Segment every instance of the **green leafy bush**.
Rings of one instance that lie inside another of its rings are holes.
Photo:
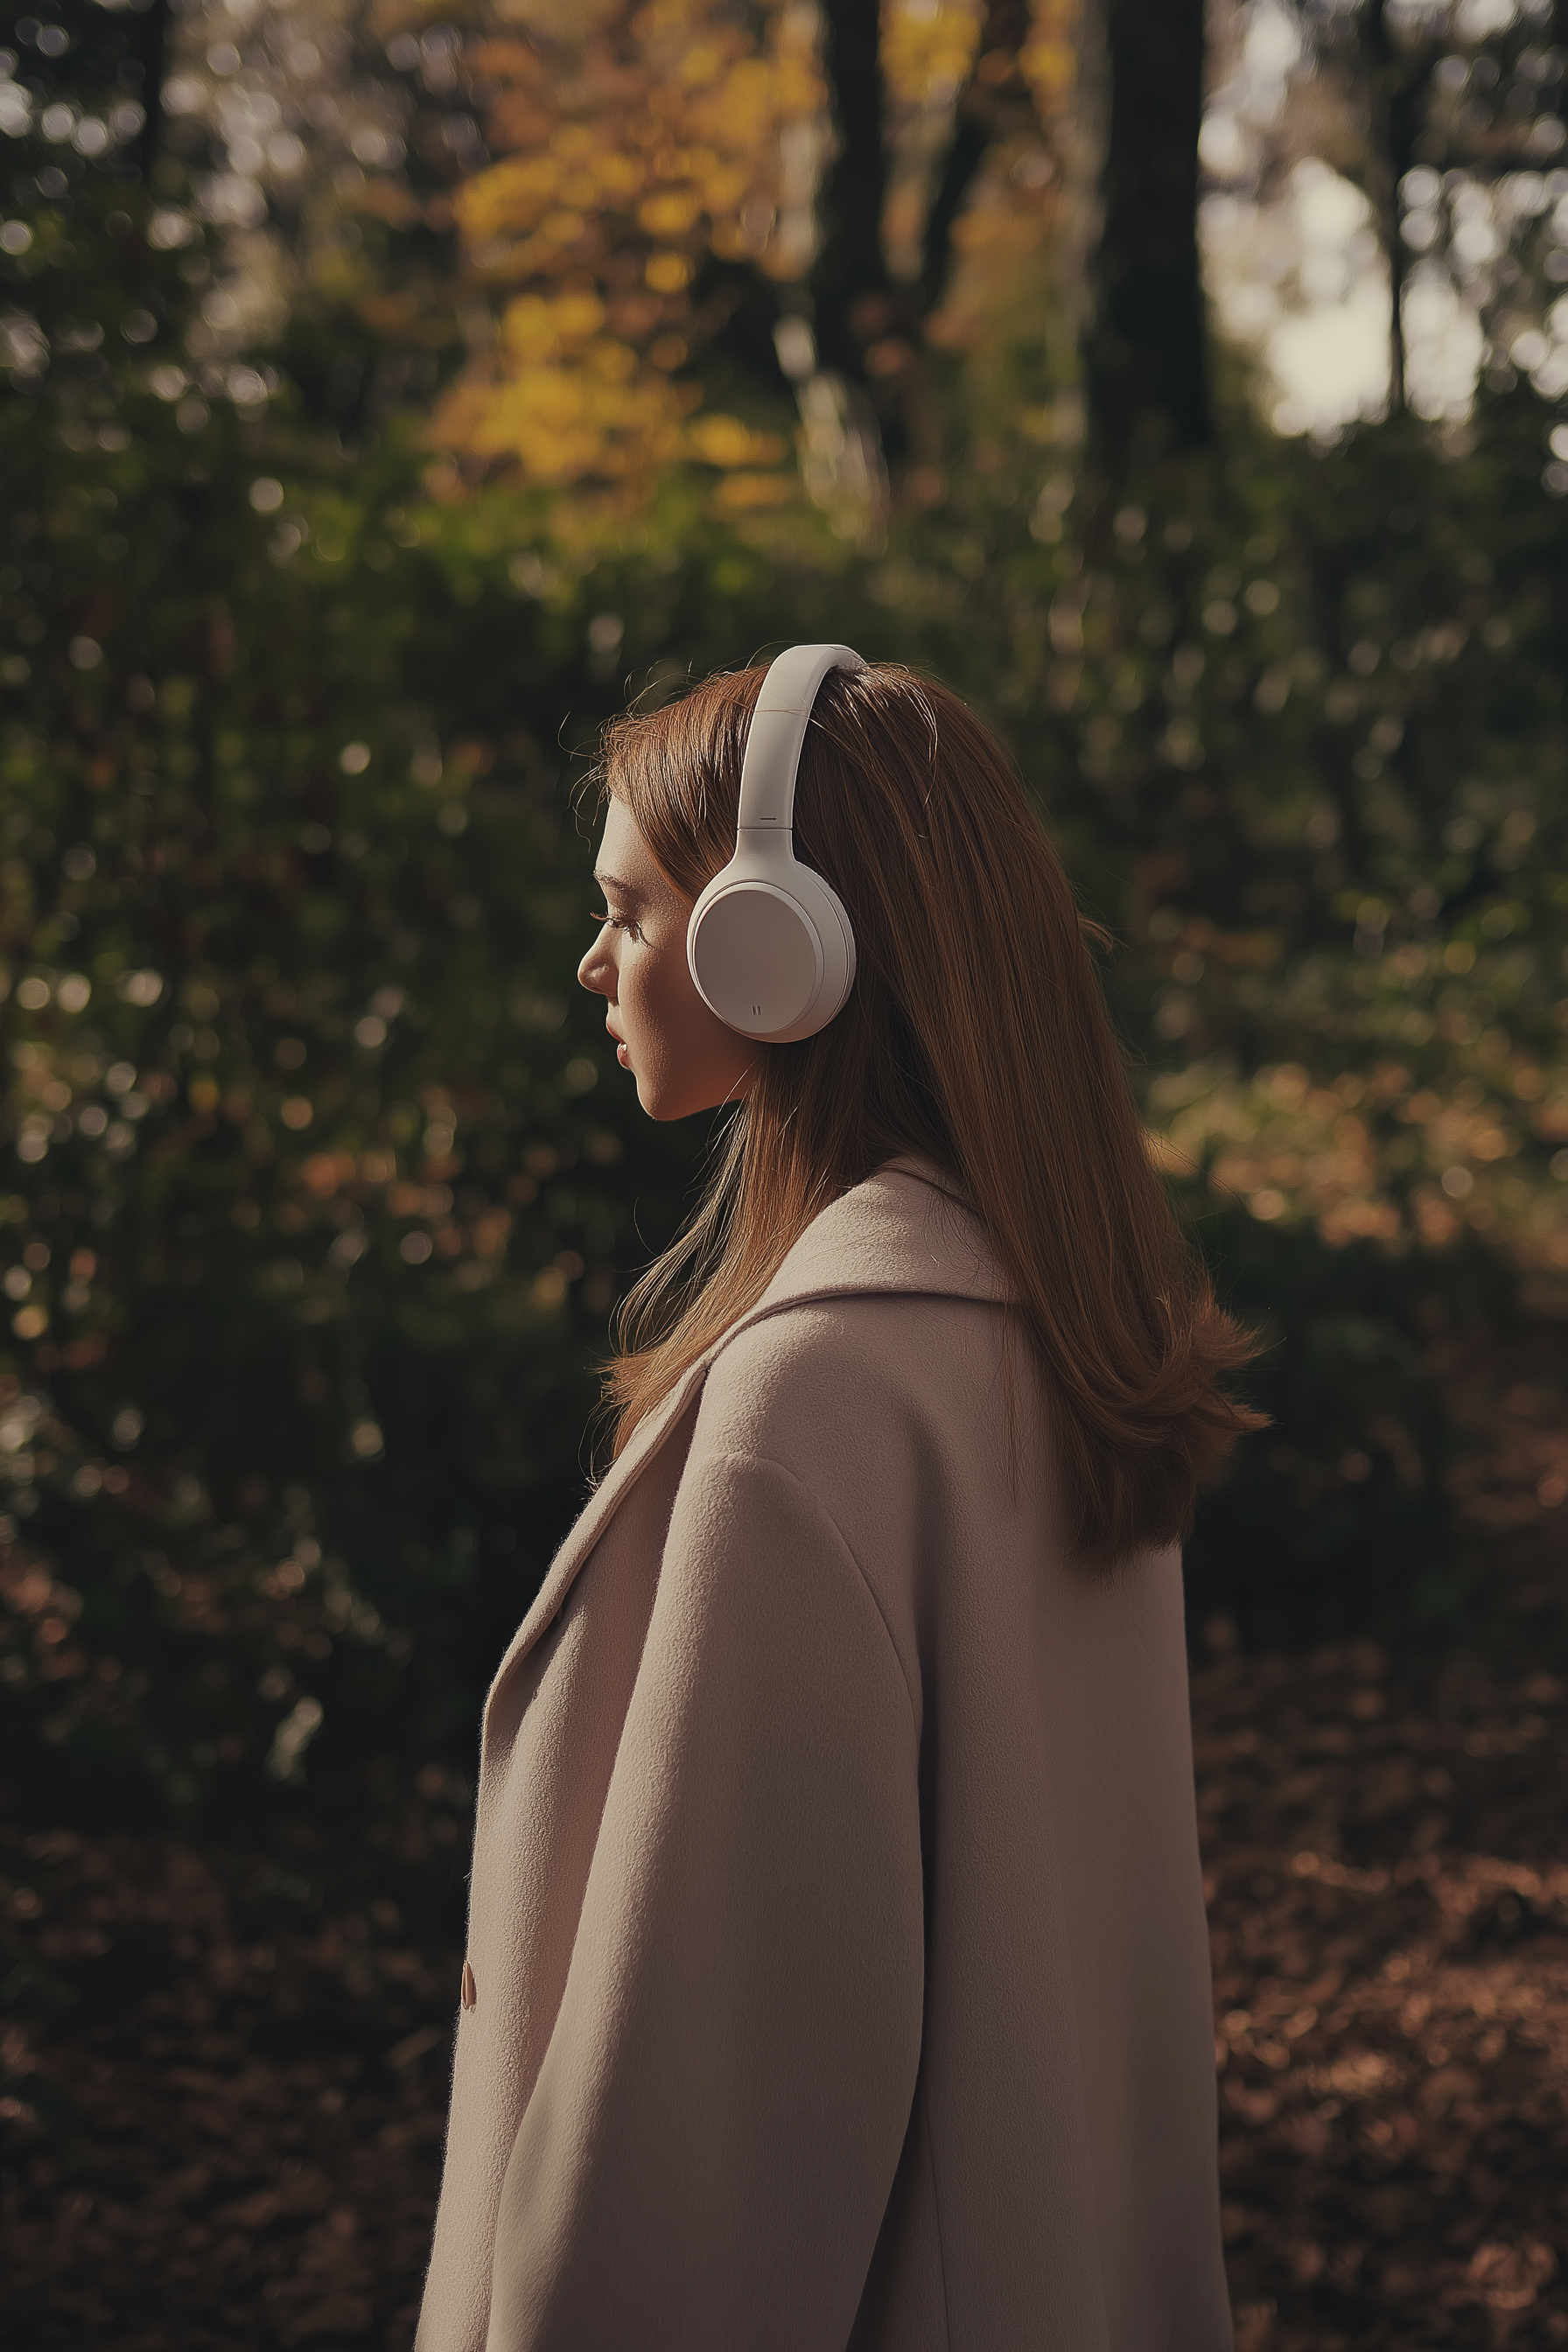
[[[328,1785],[470,1751],[482,1683],[583,1495],[593,1371],[616,1289],[678,1216],[705,1138],[643,1122],[571,972],[587,935],[589,842],[572,819],[570,774],[631,681],[655,689],[799,635],[930,663],[1001,726],[1117,949],[1110,980],[1162,1153],[1205,1201],[1246,1199],[1204,1224],[1226,1290],[1279,1335],[1257,1387],[1276,1422],[1205,1509],[1191,1564],[1195,1598],[1263,1633],[1452,1607],[1443,1473],[1454,1443],[1424,1357],[1426,1302],[1462,1291],[1505,1301],[1522,1265],[1545,1306],[1561,1287],[1568,1086],[1563,1057],[1563,509],[1541,494],[1542,415],[1521,394],[1486,410],[1469,455],[1447,455],[1406,427],[1321,454],[1286,449],[1237,421],[1228,447],[1097,504],[1036,441],[955,446],[947,506],[898,521],[882,553],[851,552],[802,509],[717,523],[678,477],[618,535],[569,544],[537,497],[431,498],[412,425],[348,451],[262,363],[196,369],[184,344],[192,251],[154,252],[123,205],[84,193],[8,257],[13,387],[0,406],[0,840],[3,1073],[0,1643],[7,1761],[56,1807],[232,1806],[336,1759]]]
[[[128,227],[113,286],[92,277],[109,237],[46,222],[29,255],[29,297],[56,364],[0,405],[0,464],[23,490],[5,520],[0,742],[6,1160],[0,1185],[9,1361],[0,1360],[0,1455],[6,1466],[7,1740],[17,1759],[140,1807],[139,1774],[182,1805],[365,1734],[415,1755],[468,1742],[483,1676],[583,1496],[593,1365],[621,1278],[675,1216],[693,1140],[645,1130],[573,968],[589,936],[591,845],[572,820],[568,770],[623,690],[616,656],[744,630],[754,564],[690,531],[679,551],[545,575],[521,509],[433,508],[406,436],[352,458],[247,381],[237,402],[193,383],[162,346],[182,285]],[[161,328],[108,362],[129,304]]]
[[[1065,841],[1079,887],[1125,944],[1110,972],[1123,1023],[1142,1061],[1149,1123],[1173,1139],[1174,1155],[1274,1217],[1405,1248],[1481,1236],[1562,1292],[1568,1271],[1568,715],[1560,653],[1568,624],[1568,506],[1545,485],[1551,408],[1521,388],[1484,397],[1474,425],[1447,441],[1411,420],[1367,428],[1330,450],[1278,441],[1233,400],[1220,449],[1146,467],[1110,494],[1020,436],[993,444],[987,468],[954,467],[949,507],[910,527],[872,583],[914,641],[996,713]]]
[[[1248,1643],[1322,1639],[1371,1625],[1397,1639],[1422,1640],[1451,1633],[1477,1598],[1475,1565],[1460,1554],[1447,1480],[1474,1441],[1457,1423],[1433,1367],[1432,1342],[1455,1326],[1496,1331],[1517,1312],[1515,1285],[1506,1262],[1474,1244],[1446,1253],[1396,1254],[1364,1239],[1330,1247],[1310,1228],[1281,1228],[1233,1207],[1199,1217],[1196,1229],[1229,1305],[1262,1334],[1266,1349],[1247,1381],[1249,1399],[1270,1415],[1271,1425],[1238,1448],[1220,1486],[1204,1498],[1185,1561],[1189,1621],[1197,1627],[1217,1611],[1231,1616]]]

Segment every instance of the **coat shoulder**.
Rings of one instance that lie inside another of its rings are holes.
[[[693,1442],[693,1453],[721,1452],[774,1459],[787,1467],[814,1467],[853,1434],[859,1453],[870,1443],[895,1448],[901,1439],[926,1446],[958,1430],[971,1410],[974,1373],[997,1362],[1002,1309],[984,1299],[894,1293],[809,1299],[793,1303],[744,1326],[721,1349],[709,1370]]]

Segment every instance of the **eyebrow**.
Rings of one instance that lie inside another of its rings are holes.
[[[595,867],[593,878],[606,891],[614,891],[631,902],[646,903],[647,893],[619,877],[601,871]]]

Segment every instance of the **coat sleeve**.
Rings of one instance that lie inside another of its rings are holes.
[[[915,1727],[910,1695],[886,1623],[837,1528],[789,1471],[770,1461],[720,1454],[689,1463],[669,1528],[658,1592],[608,1795],[560,2012],[507,2169],[498,2223],[487,2352],[844,2352],[906,2133],[919,2063],[923,1996],[923,1906]]]

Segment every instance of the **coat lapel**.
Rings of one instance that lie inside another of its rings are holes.
[[[538,1592],[502,1657],[487,1699],[486,1715],[500,1685],[522,1661],[557,1613],[579,1570],[638,1475],[649,1465],[678,1424],[719,1349],[715,1347],[687,1370],[669,1395],[639,1423],[623,1453],[594,1492],[552,1562]]]
[[[968,1297],[1005,1304],[1009,1290],[972,1213],[941,1175],[918,1161],[897,1161],[844,1196],[816,1218],[788,1255],[762,1298],[688,1369],[670,1393],[637,1427],[623,1453],[593,1495],[550,1566],[541,1588],[502,1657],[486,1701],[486,1718],[503,1683],[515,1672],[557,1614],[574,1580],[633,1485],[679,1425],[715,1359],[738,1334],[757,1321],[809,1299],[894,1293]]]

